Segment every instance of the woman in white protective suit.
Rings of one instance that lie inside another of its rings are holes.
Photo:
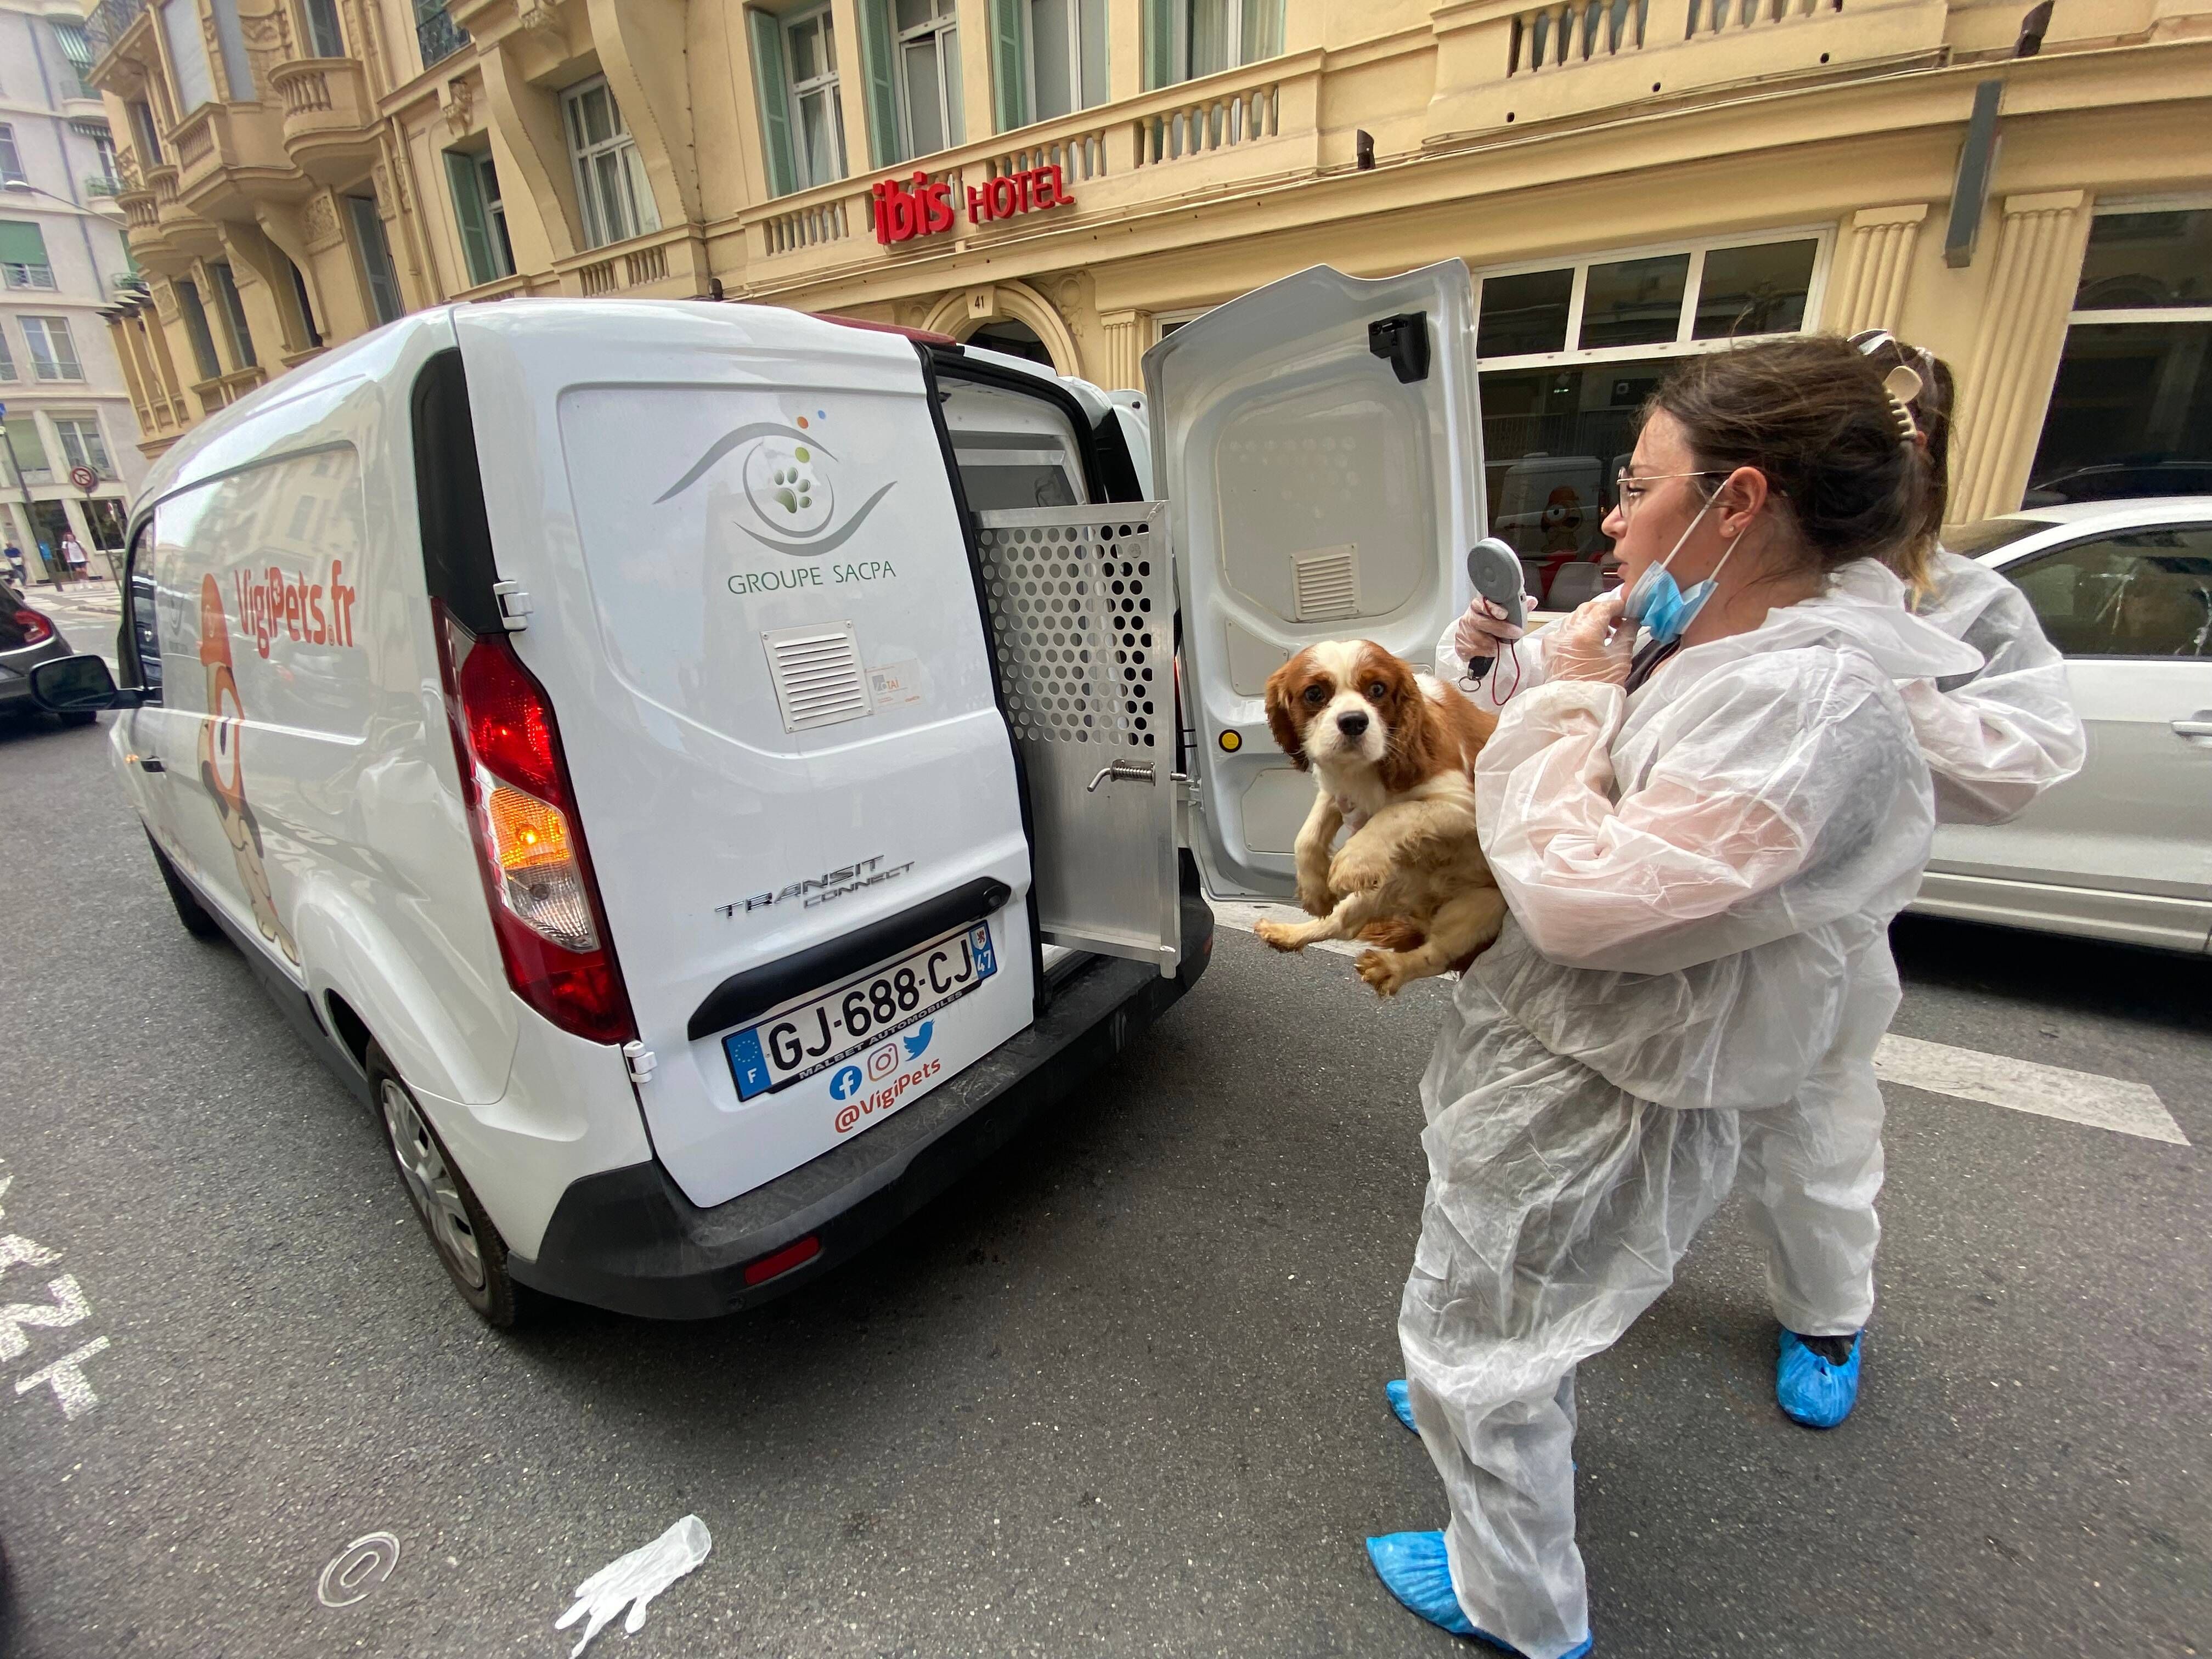
[[[1770,1299],[1780,1328],[1775,1391],[1783,1412],[1809,1428],[1832,1428],[1850,1415],[1858,1395],[1864,1329],[1874,1306],[1874,1262],[1881,1230],[1874,1205],[1883,1181],[1883,1103],[1869,1056],[1854,1056],[1847,1071],[1817,1073],[1787,1105],[1745,1116],[1739,1180],[1767,1260]],[[1982,653],[1982,666],[1958,675],[1906,681],[1899,689],[1934,780],[1939,823],[1996,824],[2016,815],[2044,791],[2078,772],[2086,755],[2082,728],[2069,700],[2063,658],[2045,638],[2023,593],[1999,573],[1939,549],[1925,565],[1898,560],[1916,613]],[[1922,387],[1907,403],[1930,471],[1923,544],[1932,544],[1946,510],[1953,376],[1941,359],[1874,330],[1851,341],[1884,375],[1905,368]],[[1468,655],[1513,652],[1525,684],[1544,678],[1544,635],[1513,645],[1517,630],[1479,599],[1438,644],[1438,674],[1459,675]],[[1515,681],[1493,673],[1474,695],[1493,708]]]
[[[1462,978],[1421,1083],[1431,1180],[1400,1321],[1411,1416],[1445,1482],[1449,1528],[1369,1540],[1370,1559],[1397,1598],[1436,1624],[1535,1659],[1587,1653],[1591,1635],[1572,1498],[1575,1368],[1609,1346],[1670,1283],[1676,1261],[1735,1178],[1741,1111],[1790,1101],[1814,1074],[1869,1057],[1899,1000],[1885,928],[1917,886],[1935,822],[1930,781],[1896,682],[1972,672],[1979,654],[1912,616],[1882,555],[1924,533],[1929,469],[1905,415],[1866,359],[1839,339],[1801,337],[1691,360],[1654,395],[1608,524],[1627,588],[1587,604],[1546,639],[1542,680],[1508,702],[1475,771],[1483,844],[1510,914],[1503,933]]]

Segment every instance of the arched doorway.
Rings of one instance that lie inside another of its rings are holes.
[[[1050,368],[1054,367],[1050,352],[1035,329],[1017,319],[1000,319],[984,322],[966,337],[966,343],[1032,361]]]
[[[987,348],[1023,356],[1062,374],[1081,376],[1085,371],[1073,333],[1054,307],[1037,290],[1023,282],[1001,282],[955,291],[943,295],[925,316],[921,325]]]

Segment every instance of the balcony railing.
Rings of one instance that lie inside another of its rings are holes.
[[[426,70],[471,44],[471,37],[451,20],[448,6],[435,0],[416,0],[416,33],[422,64]]]
[[[112,198],[122,193],[123,185],[118,178],[108,174],[101,173],[85,176],[82,182],[86,195],[95,198]]]
[[[54,289],[57,284],[49,264],[8,262],[0,264],[0,276],[4,276],[5,285],[11,289]]]
[[[96,54],[104,54],[147,9],[148,0],[100,0],[86,19],[85,27],[88,38]]]

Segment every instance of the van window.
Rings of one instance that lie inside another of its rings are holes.
[[[152,567],[153,528],[150,523],[142,527],[133,540],[128,559],[123,593],[125,623],[123,636],[125,659],[121,665],[126,683],[159,690],[163,684],[155,584]]]
[[[969,507],[975,511],[1079,505],[1088,501],[1075,429],[1062,411],[1047,399],[994,386],[949,380],[943,383],[946,424]]]

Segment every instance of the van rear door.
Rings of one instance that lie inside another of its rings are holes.
[[[927,1093],[1029,1024],[1036,992],[1030,865],[1009,729],[997,703],[978,591],[921,362],[912,343],[766,307],[670,303],[517,301],[455,312],[496,563],[527,623],[508,641],[550,696],[620,969],[654,1072],[638,1089],[657,1156],[693,1203],[714,1206],[805,1163]]]
[[[1468,600],[1464,553],[1485,532],[1470,276],[1458,260],[1371,281],[1316,266],[1215,308],[1156,345],[1145,359],[1155,471],[1168,504],[1182,621],[1183,703],[1202,806],[1190,837],[1210,891],[1224,896],[1294,896],[1293,841],[1314,797],[1311,778],[1294,769],[1271,738],[1262,700],[1267,676],[1304,644],[1343,637],[1369,638],[1426,670],[1442,630]]]

